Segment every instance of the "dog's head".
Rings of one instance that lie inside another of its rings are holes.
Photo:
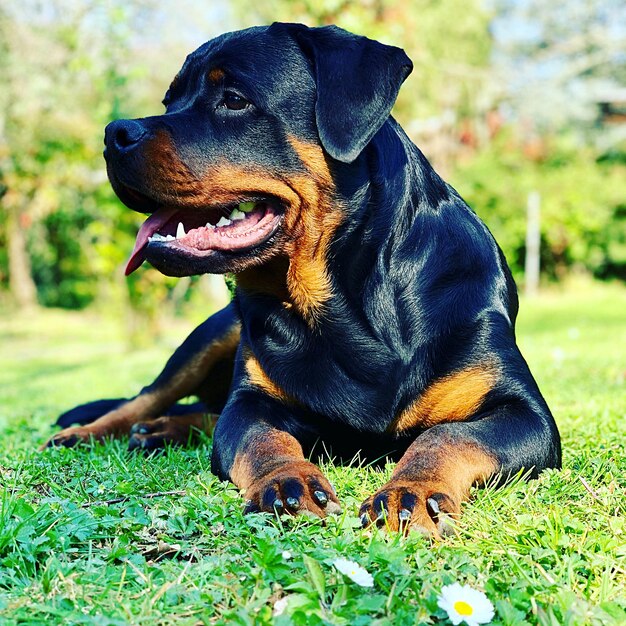
[[[315,254],[343,218],[335,200],[334,171],[338,163],[353,163],[388,118],[401,84],[413,67],[402,50],[351,34],[335,27],[311,28],[294,24],[276,24],[227,34],[206,43],[189,56],[164,97],[165,115],[112,122],[105,131],[105,155],[110,182],[120,199],[133,210],[151,214],[141,228],[126,273],[134,271],[145,259],[165,274],[179,276],[206,273],[239,272],[281,253],[291,258],[296,250]]]

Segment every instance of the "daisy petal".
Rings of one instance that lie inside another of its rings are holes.
[[[360,586],[365,587],[373,587],[374,583],[372,575],[365,569],[355,562],[342,558],[338,558],[333,563],[336,569],[351,580]]]
[[[467,585],[460,585],[458,582],[442,587],[440,595],[438,599],[438,606],[446,612],[451,622],[455,626],[464,622],[469,626],[477,626],[490,623],[494,616],[494,608],[492,604],[484,593]]]

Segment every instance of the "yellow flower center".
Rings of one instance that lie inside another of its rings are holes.
[[[468,616],[472,615],[474,611],[473,607],[469,604],[463,601],[456,601],[453,606],[456,612],[461,615]]]

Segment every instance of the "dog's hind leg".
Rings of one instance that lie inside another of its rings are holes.
[[[77,406],[65,412],[58,417],[56,424],[63,428],[75,425],[83,425],[91,423],[100,417],[116,409],[130,401],[130,398],[116,398],[114,399],[103,399],[90,402]]]
[[[59,445],[71,446],[92,440],[100,441],[132,434],[131,448],[154,448],[165,443],[188,443],[196,431],[210,431],[215,421],[214,413],[220,411],[226,400],[232,377],[234,358],[239,343],[240,325],[232,304],[211,317],[193,331],[172,356],[157,379],[132,399],[103,400],[80,406],[62,415],[56,423],[67,427],[50,439],[44,447]],[[198,396],[203,403],[194,405],[176,405],[178,401],[189,396]],[[79,426],[68,426],[78,422]],[[141,425],[131,431],[137,423]]]

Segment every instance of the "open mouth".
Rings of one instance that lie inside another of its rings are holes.
[[[199,259],[205,258],[216,252],[236,254],[246,252],[266,242],[276,231],[282,219],[282,211],[278,203],[267,200],[251,200],[229,205],[191,209],[163,207],[152,213],[140,228],[133,251],[124,272],[128,275],[135,270],[150,256],[152,251],[167,251],[169,255],[178,254]]]

